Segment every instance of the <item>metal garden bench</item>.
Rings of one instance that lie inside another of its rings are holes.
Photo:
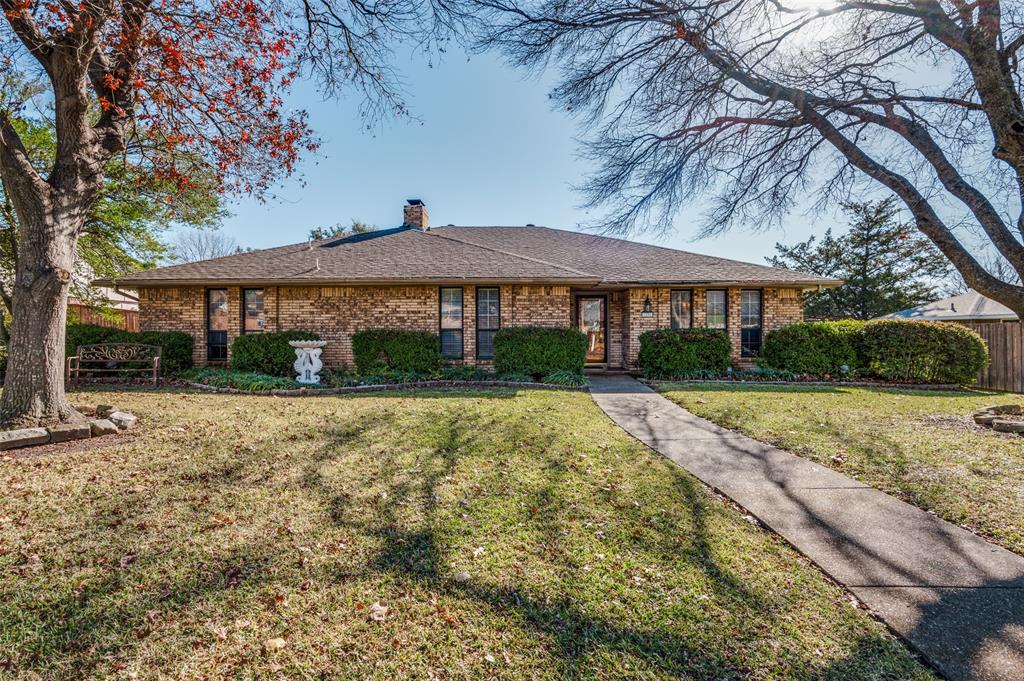
[[[81,372],[114,373],[132,373],[152,376],[152,381],[155,385],[159,380],[160,361],[162,348],[158,346],[130,343],[110,343],[81,346],[77,348],[76,354],[67,358],[66,380],[73,385],[77,385]]]

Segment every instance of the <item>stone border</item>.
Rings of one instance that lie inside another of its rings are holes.
[[[682,379],[678,380],[666,379],[649,379],[638,377],[637,381],[652,387],[665,383],[688,384],[750,385],[814,386],[878,388],[935,391],[963,391],[965,387],[955,384],[925,384],[845,381],[793,381],[771,380],[755,381],[749,380],[709,379]]]
[[[1024,437],[1024,407],[1019,404],[1005,404],[986,407],[973,413],[972,418],[977,425],[999,432],[1008,433],[1016,433]],[[1018,418],[1000,418],[1005,416]]]
[[[248,391],[238,388],[214,386],[202,383],[184,382],[184,386],[213,393],[284,397],[301,397],[328,396],[414,389],[463,388],[483,389],[492,388],[518,388],[581,392],[589,391],[589,386],[568,386],[531,382],[495,381],[434,380],[391,384],[379,384],[329,388],[274,389],[269,391]]]
[[[138,419],[128,412],[118,411],[108,405],[100,405],[96,411],[97,418],[79,423],[58,424],[52,427],[39,427],[0,431],[0,451],[4,451],[26,447],[66,442],[112,434],[133,428]]]

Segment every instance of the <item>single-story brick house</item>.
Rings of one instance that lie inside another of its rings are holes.
[[[314,331],[329,342],[323,354],[326,366],[352,365],[351,335],[364,328],[417,329],[440,334],[444,356],[455,362],[483,365],[490,363],[494,332],[507,325],[577,326],[589,335],[588,365],[627,369],[636,367],[640,333],[656,328],[702,326],[726,329],[732,341],[734,362],[745,365],[756,355],[764,332],[802,320],[802,289],[840,285],[839,281],[797,272],[594,235],[530,225],[506,227],[430,226],[426,206],[419,200],[409,200],[402,226],[346,237],[284,246],[140,272],[117,281],[116,286],[138,290],[141,330],[180,330],[194,335],[197,366],[228,361],[231,343],[239,334],[294,329]]]

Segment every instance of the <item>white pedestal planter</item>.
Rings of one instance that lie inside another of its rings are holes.
[[[296,360],[293,367],[297,374],[296,381],[303,384],[320,384],[319,371],[324,367],[320,357],[323,349],[326,345],[327,341],[311,341],[290,341],[289,345],[295,348]]]

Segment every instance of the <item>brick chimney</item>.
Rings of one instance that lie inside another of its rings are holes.
[[[408,199],[403,211],[404,225],[420,229],[422,231],[429,231],[429,214],[426,205],[419,199]]]

